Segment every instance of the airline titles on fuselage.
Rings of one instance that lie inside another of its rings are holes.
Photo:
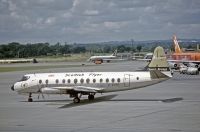
[[[78,77],[85,76],[85,74],[83,73],[68,73],[64,76],[67,77]],[[102,76],[102,74],[90,73],[89,76],[93,77]]]

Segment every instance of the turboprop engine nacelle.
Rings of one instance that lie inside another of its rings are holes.
[[[168,62],[170,68],[173,69],[177,69],[179,66],[177,63],[173,62]]]
[[[186,66],[198,68],[199,66],[199,65],[194,63],[190,63]]]

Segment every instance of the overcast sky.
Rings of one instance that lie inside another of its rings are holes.
[[[128,40],[132,39],[136,40],[148,40],[171,39],[173,34],[176,34],[178,38],[200,38],[200,0],[0,0],[0,43],[3,43],[16,41],[25,43],[32,42],[48,42],[52,43],[57,42],[79,43],[94,42],[99,42],[117,40]]]

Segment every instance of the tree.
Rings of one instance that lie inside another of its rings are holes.
[[[86,51],[85,47],[77,47],[73,48],[73,53],[85,53]]]
[[[191,44],[190,43],[187,47],[187,49],[192,49],[193,48]]]
[[[64,54],[70,53],[70,46],[66,44],[63,46],[62,47],[60,50],[61,53]]]
[[[138,52],[140,52],[142,48],[142,46],[141,45],[137,45],[136,49],[137,49]]]
[[[111,51],[111,47],[107,45],[103,48],[103,52],[105,53],[109,53]]]
[[[127,48],[123,45],[119,45],[118,47],[117,45],[118,52],[122,52],[121,53],[125,51],[126,49]]]

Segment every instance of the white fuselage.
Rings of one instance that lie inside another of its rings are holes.
[[[191,67],[183,66],[181,67],[180,67],[179,71],[181,72],[179,73],[188,74],[195,75],[199,74],[198,68],[194,67]]]
[[[142,87],[154,84],[162,81],[167,79],[169,78],[164,78],[152,79],[149,71],[144,71],[146,72],[140,71],[142,72],[86,72],[64,73],[48,73],[30,74],[24,75],[31,77],[28,79],[29,80],[16,82],[14,85],[15,90],[19,93],[38,93],[39,89],[45,88],[43,90],[43,92],[49,94],[53,93],[58,94],[67,94],[67,90],[51,91],[53,87],[69,87],[82,86],[91,87],[95,88],[102,89],[101,93],[106,92],[111,92],[125,90],[133,89]]]
[[[115,59],[117,57],[115,56],[109,55],[111,56],[94,56],[90,57],[89,61],[90,59],[90,61],[94,61],[98,59],[104,60],[104,59],[108,60],[109,59]]]

